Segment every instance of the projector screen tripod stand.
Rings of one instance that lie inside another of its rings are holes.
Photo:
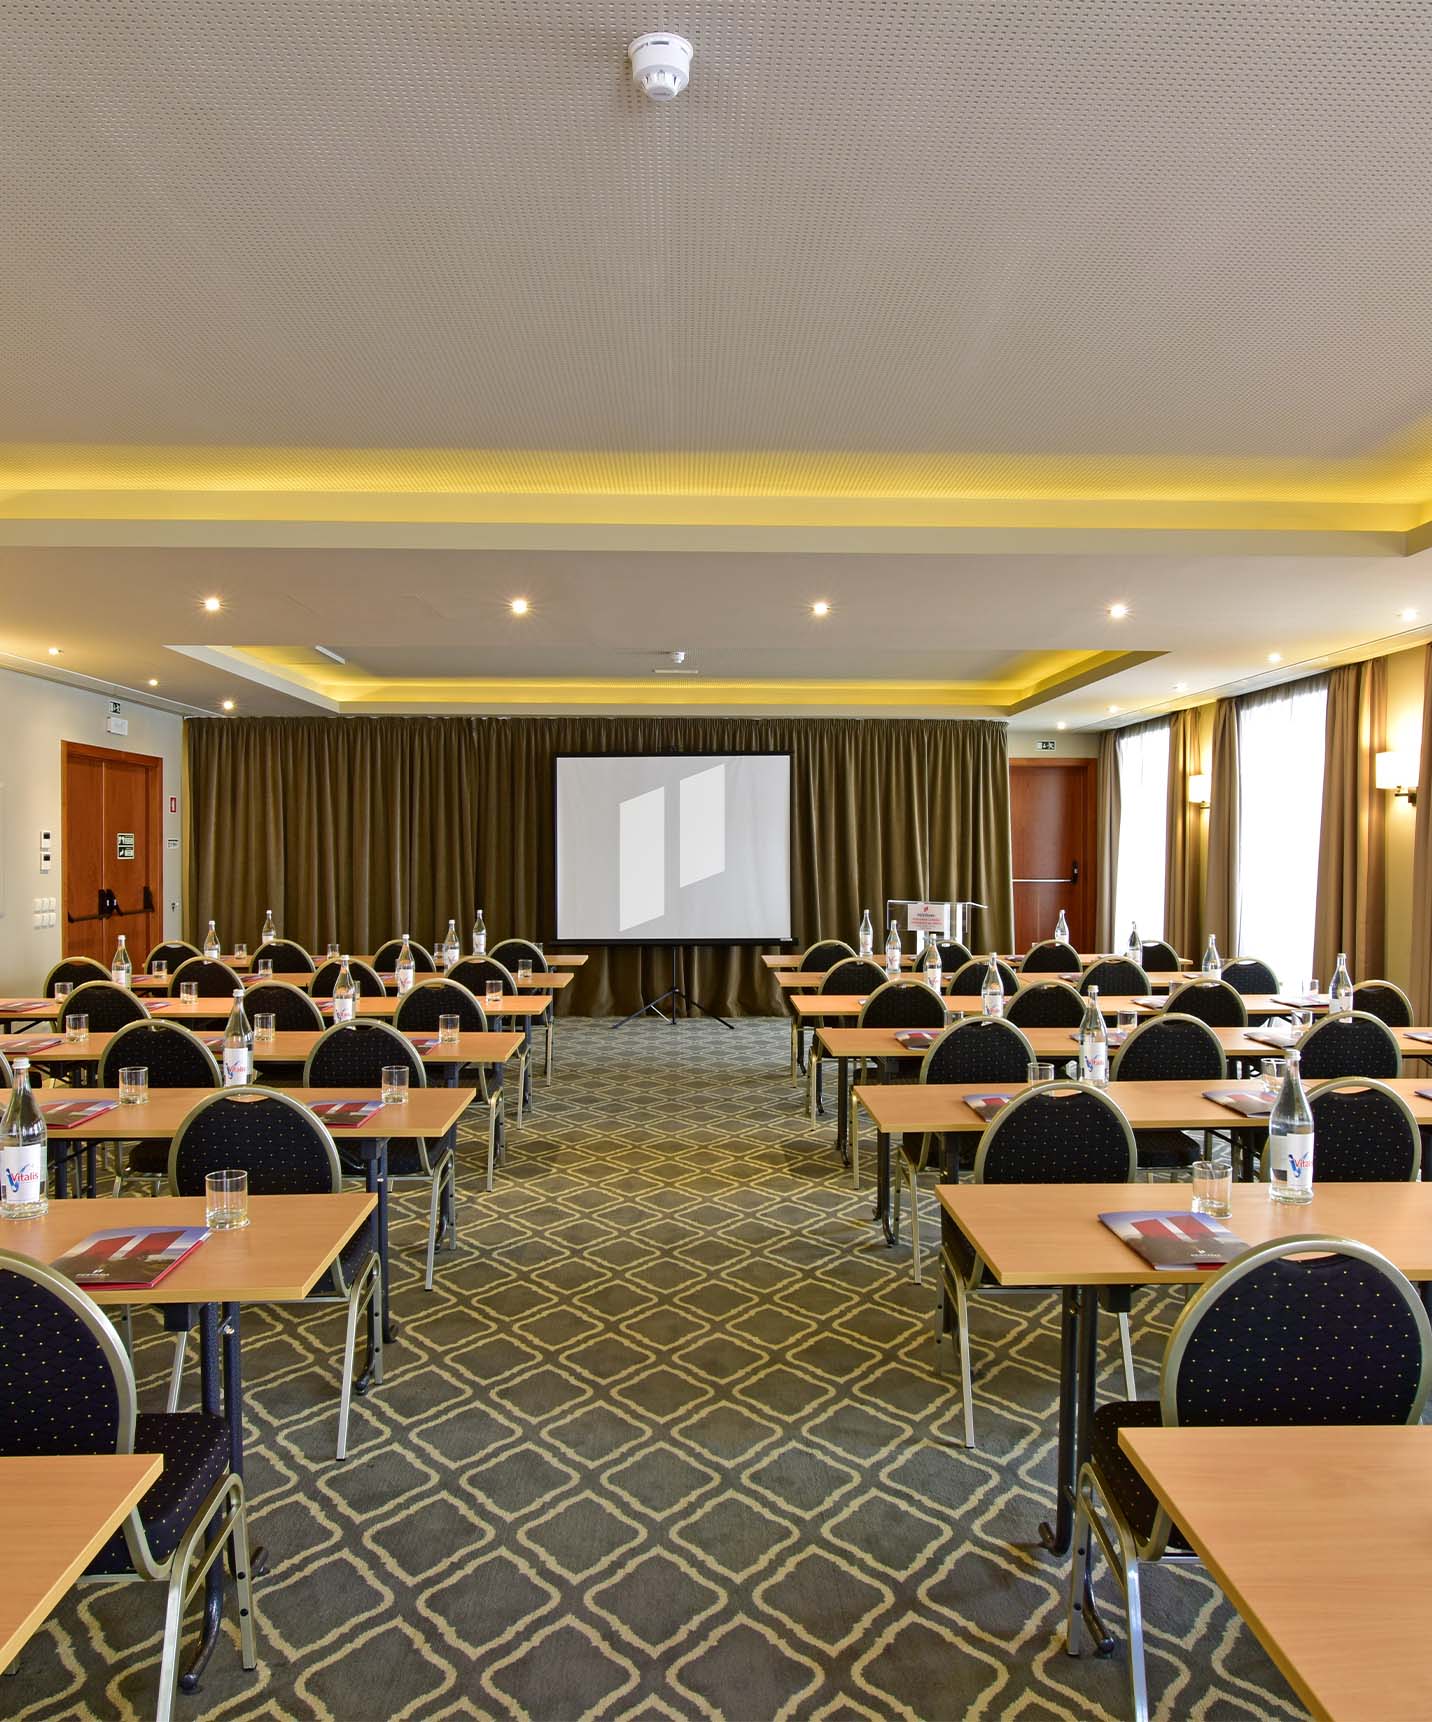
[[[729,1029],[734,1029],[734,1025],[715,1011],[690,996],[678,983],[679,947],[674,944],[670,946],[671,960],[671,985],[655,999],[646,1003],[613,1026],[618,1029],[650,1013],[674,1026],[677,1020],[678,1006],[683,1007],[688,1018],[694,1010],[699,1011],[719,1022]],[[669,1014],[660,1009],[664,1004]]]

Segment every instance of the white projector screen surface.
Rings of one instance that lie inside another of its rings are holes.
[[[557,756],[556,767],[557,938],[592,942],[711,943],[746,941],[775,942],[790,938],[790,761],[788,755],[655,755],[614,757]]]

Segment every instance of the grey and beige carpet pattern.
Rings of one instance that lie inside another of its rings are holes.
[[[256,1309],[245,1312],[248,1478],[254,1526],[272,1565],[259,1587],[260,1669],[244,1675],[232,1641],[219,1645],[200,1695],[182,1700],[181,1718],[242,1719],[642,1718],[809,1719],[1124,1716],[1123,1658],[1071,1661],[1061,1649],[1062,1563],[1041,1551],[1035,1528],[1052,1503],[1057,1314],[1051,1298],[983,1299],[975,1310],[978,1452],[960,1445],[957,1390],[932,1372],[929,1289],[911,1285],[908,1250],[886,1251],[834,1155],[830,1121],[811,1126],[788,1076],[785,1023],[634,1025],[569,1020],[559,1026],[557,1079],[511,1144],[494,1193],[482,1190],[477,1143],[466,1147],[459,1254],[442,1257],[432,1294],[420,1282],[425,1209],[415,1194],[398,1199],[395,1311],[403,1326],[382,1386],[356,1405],[350,1459],[334,1462],[339,1314]],[[75,1592],[0,1684],[0,1713],[16,1722],[108,1722],[152,1715],[162,1602],[160,1587],[104,1585]],[[1158,1571],[1146,1586],[1150,1675],[1157,1715],[1195,1720],[1301,1716],[1280,1677],[1205,1574]],[[1136,1341],[1145,1392],[1177,1304],[1149,1299],[1137,1306]],[[147,1405],[157,1405],[168,1346],[141,1336],[136,1358]],[[1100,1582],[1110,1619],[1123,1627],[1111,1585]]]

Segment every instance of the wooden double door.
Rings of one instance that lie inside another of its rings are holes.
[[[1034,759],[1010,760],[1011,827],[1016,951],[1026,952],[1035,941],[1052,937],[1060,909],[1066,912],[1072,944],[1080,953],[1093,951],[1096,899],[1095,848],[1095,795],[1098,763],[1093,759]]]
[[[91,956],[107,965],[123,932],[136,970],[161,936],[163,924],[163,762],[161,758],[62,741],[62,952],[67,956]]]

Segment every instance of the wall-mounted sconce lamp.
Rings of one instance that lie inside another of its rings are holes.
[[[1375,757],[1375,785],[1377,789],[1391,792],[1396,797],[1405,797],[1410,805],[1415,807],[1417,799],[1417,784],[1420,768],[1418,756],[1410,752],[1390,750],[1378,753]]]
[[[1206,808],[1210,805],[1211,793],[1211,776],[1206,773],[1189,774],[1187,781],[1187,795],[1190,803]]]

